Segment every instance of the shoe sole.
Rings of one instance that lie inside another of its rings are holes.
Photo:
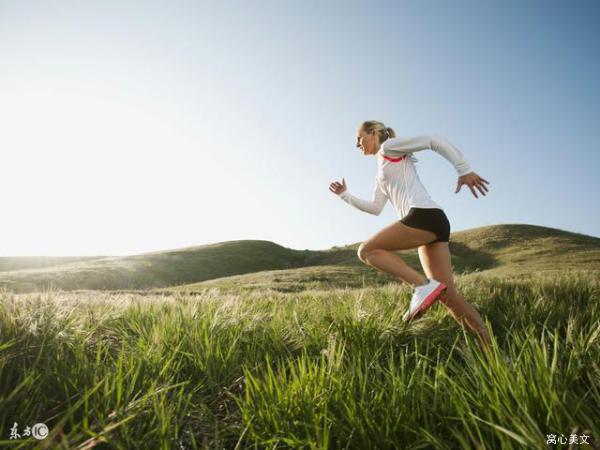
[[[440,285],[431,293],[429,295],[424,301],[421,305],[413,314],[413,315],[408,317],[405,321],[409,322],[421,316],[429,307],[433,305],[440,296],[447,288],[446,284],[440,283]]]

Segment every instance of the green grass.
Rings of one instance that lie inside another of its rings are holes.
[[[492,329],[496,352],[490,360],[482,355],[473,337],[466,334],[438,303],[421,320],[407,326],[400,320],[411,296],[408,286],[396,283],[347,289],[308,289],[298,292],[253,289],[237,294],[207,290],[200,293],[96,292],[50,292],[19,295],[4,291],[0,297],[0,445],[16,448],[93,448],[125,449],[214,448],[343,448],[524,449],[557,448],[546,445],[546,434],[589,434],[598,442],[600,435],[600,282],[594,274],[576,272],[561,276],[529,275],[526,279],[486,276],[475,273],[456,277],[461,292],[476,306]],[[51,430],[46,441],[8,441],[9,429],[15,421],[22,426],[44,421]],[[503,364],[499,348],[514,358],[513,367]]]
[[[55,266],[43,267],[34,259],[0,261],[0,286],[18,292],[31,292],[49,289],[75,290],[80,289],[112,290],[169,288],[175,286],[184,291],[201,291],[208,287],[237,292],[267,288],[281,292],[303,289],[339,287],[359,287],[363,279],[366,286],[386,284],[394,279],[388,276],[374,276],[357,257],[358,243],[322,251],[296,250],[283,247],[271,242],[247,240],[226,242],[202,246],[122,257],[104,257],[66,263],[59,258],[45,260],[45,265],[56,262]],[[504,276],[526,275],[543,271],[586,270],[600,271],[600,238],[540,226],[513,224],[483,227],[452,233],[450,243],[453,267],[456,273],[484,272]],[[399,252],[413,268],[420,268],[416,250]],[[36,267],[25,268],[27,261]]]

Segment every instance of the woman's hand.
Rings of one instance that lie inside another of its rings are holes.
[[[338,195],[339,195],[344,192],[347,188],[344,178],[343,177],[341,185],[340,183],[336,181],[331,183],[329,189],[332,192]]]
[[[488,189],[484,183],[490,184],[489,182],[478,175],[474,172],[471,172],[466,174],[459,177],[455,193],[458,193],[463,185],[467,185],[475,197],[478,198],[478,196],[474,188],[475,187],[485,196]]]

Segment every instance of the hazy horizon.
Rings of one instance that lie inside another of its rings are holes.
[[[466,187],[454,195],[457,175],[450,163],[432,151],[417,152],[417,171],[432,198],[445,209],[454,232],[483,226],[516,223],[543,226],[600,237],[600,214],[597,207],[599,152],[596,134],[600,95],[596,81],[600,6],[591,0],[570,4],[537,1],[484,4],[477,2],[305,2],[301,4],[274,2],[213,4],[188,1],[142,4],[136,2],[6,1],[0,3],[0,100],[3,212],[0,254],[8,256],[122,256],[236,240],[267,240],[292,249],[325,249],[365,240],[397,219],[389,202],[379,217],[355,210],[328,190],[329,183],[344,177],[352,194],[365,199],[372,197],[376,161],[355,149],[356,124],[367,119],[382,120],[401,136],[438,133],[460,149],[477,174],[490,181],[488,196],[475,199]]]
[[[0,258],[9,258],[13,257],[18,258],[22,257],[26,258],[29,257],[33,258],[38,257],[44,258],[61,257],[110,257],[131,256],[140,255],[148,253],[157,253],[194,247],[210,246],[211,245],[239,241],[251,241],[255,239],[228,239],[230,240],[205,243],[201,244],[195,244],[174,248],[150,249],[142,252],[131,254],[96,254],[74,255],[64,255],[60,254],[44,255],[0,255]],[[355,244],[361,241],[349,242],[344,244],[336,245],[324,248],[297,248],[285,246],[277,242],[266,240],[256,239],[262,241],[268,241],[293,250],[304,250],[317,251],[328,250],[337,247],[341,247]],[[498,225],[526,225],[539,226],[534,224],[514,224],[495,224]],[[474,227],[466,230],[456,230],[452,232],[468,231],[480,227]],[[584,235],[586,236],[600,239],[600,236]],[[562,231],[577,233],[572,231],[558,229]]]

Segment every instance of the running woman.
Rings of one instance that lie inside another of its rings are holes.
[[[360,261],[377,269],[394,275],[414,286],[409,307],[402,319],[408,322],[418,317],[439,299],[461,326],[465,325],[479,337],[483,349],[487,350],[492,346],[487,328],[477,310],[460,295],[454,286],[449,245],[450,224],[442,208],[432,200],[419,178],[414,164],[417,160],[412,154],[419,151],[430,149],[438,153],[452,163],[459,176],[455,193],[459,192],[463,185],[467,185],[475,197],[479,198],[475,189],[485,196],[489,182],[475,173],[458,149],[438,135],[426,135],[404,138],[396,137],[394,130],[377,121],[366,121],[358,127],[356,146],[361,149],[364,155],[376,155],[378,165],[372,201],[363,200],[352,195],[348,190],[345,180],[332,182],[329,189],[346,202],[358,209],[379,216],[389,198],[400,220],[388,226],[360,245],[358,251]],[[411,268],[393,251],[416,248],[426,277]]]

